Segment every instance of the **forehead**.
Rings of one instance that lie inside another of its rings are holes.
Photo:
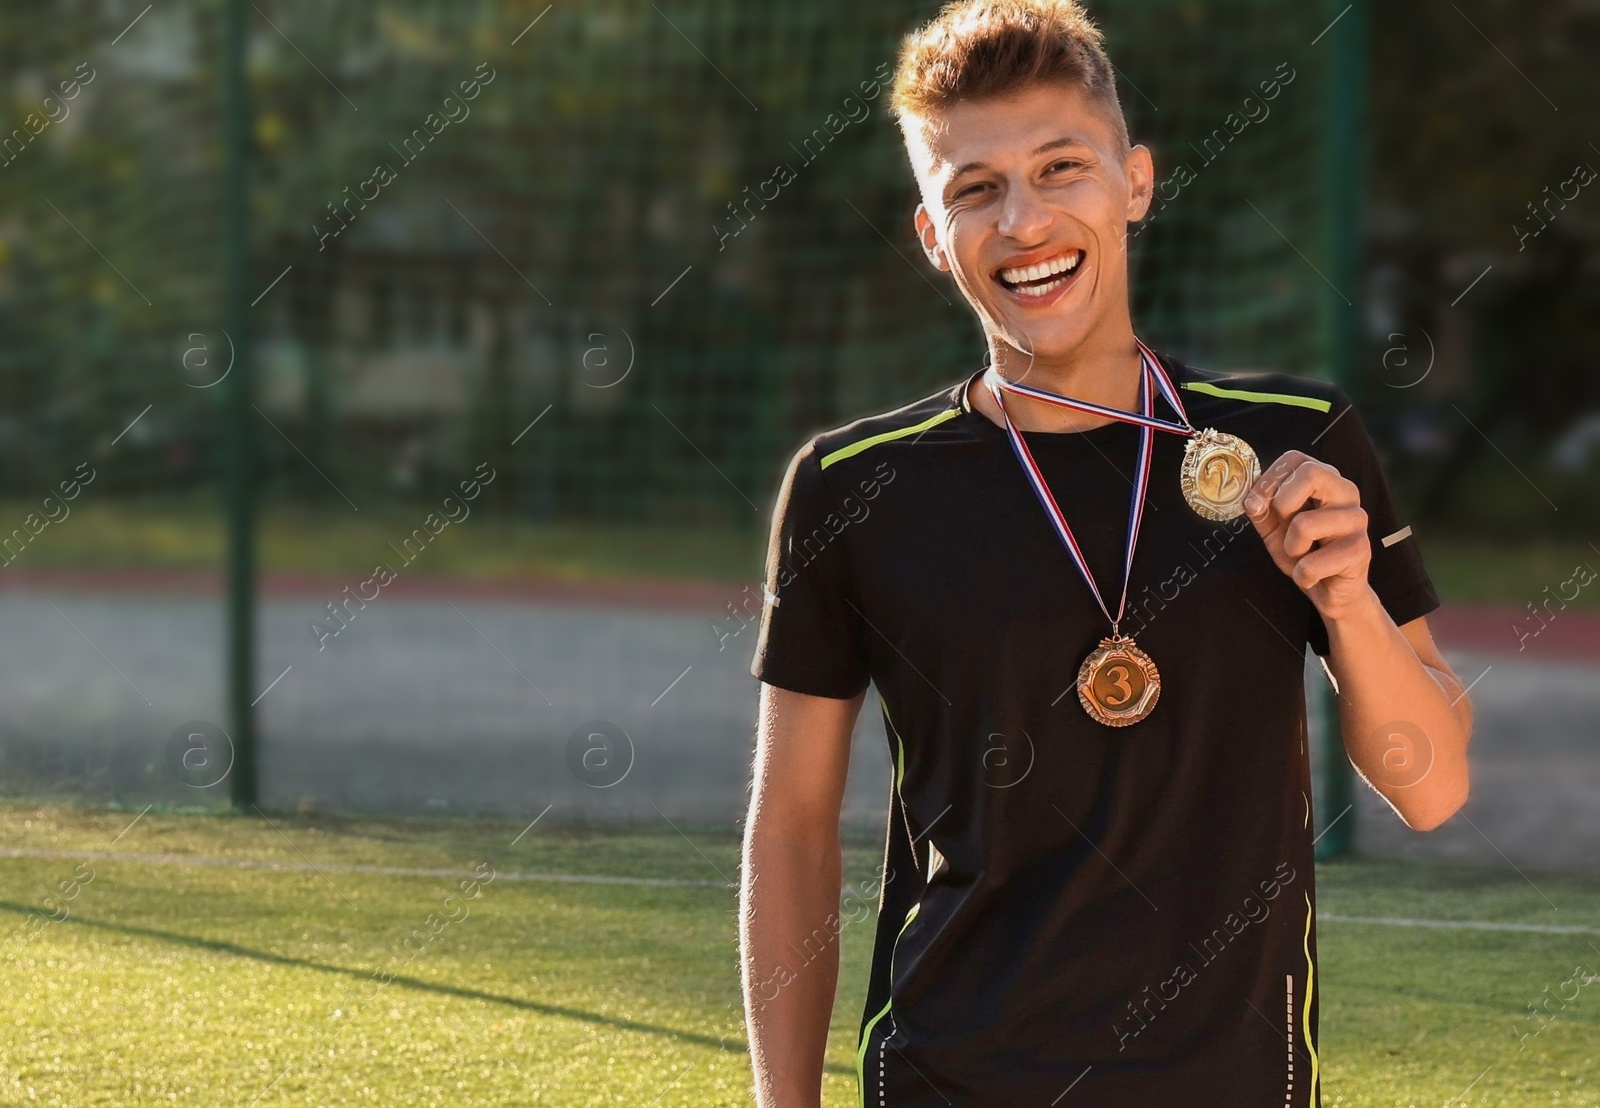
[[[1068,137],[1109,155],[1115,144],[1114,129],[1103,111],[1081,87],[1064,83],[1042,83],[1002,96],[962,101],[918,122],[908,130],[907,144],[919,174],[942,179],[975,162],[997,168],[1030,158],[1038,148]]]

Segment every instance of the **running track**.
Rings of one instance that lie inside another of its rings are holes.
[[[751,599],[740,585],[654,583],[473,582],[401,577],[320,650],[306,623],[356,578],[271,575],[263,581],[258,642],[263,800],[273,806],[310,805],[384,811],[530,816],[552,803],[562,819],[729,824],[745,803],[755,685],[747,670],[756,632],[727,613]],[[10,793],[91,780],[91,796],[116,792],[127,801],[212,799],[222,789],[192,790],[174,782],[163,766],[166,739],[187,720],[222,720],[222,582],[217,575],[167,572],[16,572],[0,574],[0,772]],[[1464,681],[1476,681],[1475,790],[1466,815],[1429,836],[1408,833],[1378,796],[1361,786],[1356,813],[1362,848],[1387,854],[1443,856],[1530,869],[1600,869],[1600,615],[1564,611],[1520,651],[1512,610],[1455,609],[1438,612],[1429,622]],[[859,731],[846,804],[847,822],[863,830],[880,827],[888,773],[880,725],[869,704]],[[627,777],[599,789],[627,760],[623,749],[583,781],[568,767],[568,739],[594,719],[621,726],[634,746]]]

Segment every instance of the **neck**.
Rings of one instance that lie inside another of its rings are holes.
[[[1003,377],[1061,395],[1131,412],[1138,409],[1142,362],[1130,323],[1108,334],[1097,335],[1067,353],[1048,357],[1030,357],[994,334],[989,337],[990,362]],[[1076,412],[1010,393],[1005,397],[1005,411],[1014,426],[1023,431],[1072,432],[1090,430],[1112,423],[1112,419]],[[1005,422],[989,389],[980,377],[974,382],[968,397],[972,406],[998,425]]]

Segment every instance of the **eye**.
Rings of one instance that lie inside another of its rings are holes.
[[[1051,164],[1046,172],[1051,173],[1064,172],[1083,168],[1085,163],[1075,159],[1061,159]]]
[[[952,196],[952,200],[957,200],[971,197],[990,187],[987,182],[976,182],[957,189]]]

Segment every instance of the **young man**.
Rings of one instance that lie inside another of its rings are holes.
[[[741,916],[745,993],[758,1103],[765,1108],[816,1106],[837,972],[841,872],[838,820],[853,725],[869,681],[879,689],[894,768],[876,947],[856,1058],[863,1105],[1213,1106],[1320,1105],[1312,810],[1303,679],[1306,644],[1323,657],[1338,689],[1342,740],[1357,769],[1413,829],[1437,827],[1466,800],[1470,707],[1422,618],[1438,600],[1357,415],[1336,386],[1280,375],[1228,377],[1146,352],[1130,324],[1126,228],[1148,212],[1154,175],[1150,152],[1130,144],[1099,33],[1073,0],[962,0],[905,41],[894,102],[922,195],[915,222],[931,264],[952,276],[987,333],[991,368],[921,402],[817,436],[796,455],[782,488],[768,561],[767,604],[752,670],[762,681],[754,792],[747,831]]]

